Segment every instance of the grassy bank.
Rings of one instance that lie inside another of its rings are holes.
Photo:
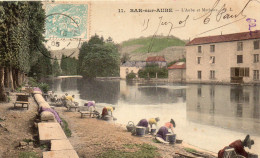
[[[65,134],[68,138],[71,137],[72,132],[71,131],[69,128],[67,121],[62,118],[61,118],[63,126],[62,124],[62,128]]]
[[[19,154],[19,158],[39,158],[39,155],[38,157],[37,153],[33,152],[22,152]]]
[[[185,46],[185,42],[177,38],[173,37],[146,37],[148,38],[143,38],[135,39],[123,42],[122,45],[123,47],[137,45],[143,45],[143,46],[135,50],[134,53],[147,53],[149,48],[151,48],[150,52],[159,52],[164,49],[168,47],[177,46]]]
[[[136,158],[151,158],[160,157],[160,156],[157,150],[159,149],[151,145],[147,144],[125,144],[124,147],[128,149],[133,149],[133,151],[129,152],[122,151],[118,150],[110,149],[100,155],[99,158],[109,158],[114,157],[127,158],[131,157]]]

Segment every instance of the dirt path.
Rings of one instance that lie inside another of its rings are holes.
[[[184,146],[179,144],[171,145],[166,145],[158,143],[153,142],[153,137],[151,136],[140,137],[132,136],[130,132],[127,132],[125,128],[115,124],[93,118],[85,117],[80,119],[80,113],[76,112],[69,112],[64,108],[56,107],[55,110],[57,110],[62,118],[63,118],[67,121],[72,132],[72,136],[69,139],[74,148],[77,152],[80,158],[92,158],[99,157],[100,154],[110,149],[118,150],[125,152],[134,151],[136,150],[128,147],[134,144],[140,144],[145,143],[150,144],[157,147],[161,157],[170,158],[175,157],[179,157],[174,153],[178,152],[184,154],[191,155],[184,150]]]
[[[155,152],[159,152],[161,156],[166,158],[171,157],[178,157],[175,153],[177,152],[188,155],[193,155],[186,152],[183,145],[174,144],[174,146],[170,145],[165,145],[153,142],[153,138],[151,136],[141,137],[132,136],[131,133],[126,131],[125,127],[120,126],[115,124],[89,117],[81,118],[79,112],[67,112],[65,108],[61,107],[56,107],[55,109],[60,115],[63,118],[69,123],[69,127],[72,131],[72,135],[69,139],[74,148],[77,152],[80,158],[95,158],[99,156],[110,149],[114,149],[115,151],[130,152],[135,152],[140,149],[133,146],[136,144],[144,144],[142,143],[151,144],[159,149]],[[20,109],[13,109],[13,103],[16,98],[14,93],[10,95],[11,100],[10,103],[0,103],[0,151],[0,158],[18,158],[21,153],[34,152],[38,157],[42,157],[43,150],[35,146],[27,146],[19,147],[19,143],[25,140],[34,140],[35,135],[37,135],[37,131],[33,126],[35,117],[37,113],[37,106],[32,97],[29,98],[30,105],[29,110],[18,108]]]
[[[30,152],[34,151],[34,152],[38,153],[38,157],[42,155],[42,151],[38,148],[28,147],[30,146],[25,146],[22,148],[18,147],[20,142],[26,139],[29,141],[29,140],[33,140],[33,135],[36,134],[33,127],[33,122],[35,117],[37,113],[37,106],[32,97],[29,98],[30,105],[28,111],[26,108],[22,109],[23,108],[18,108],[14,109],[13,104],[16,98],[15,94],[11,92],[10,97],[11,101],[8,103],[0,103],[0,119],[1,117],[0,125],[0,158],[18,158],[20,153],[23,152]]]

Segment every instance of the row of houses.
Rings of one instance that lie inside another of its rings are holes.
[[[125,79],[127,75],[128,74],[132,72],[138,74],[138,71],[143,68],[148,64],[158,64],[158,65],[160,68],[168,66],[167,65],[167,63],[164,57],[162,56],[153,56],[151,57],[147,57],[146,61],[128,61],[124,63],[120,66],[120,78]]]
[[[260,31],[256,31],[252,32],[244,32],[231,34],[211,36],[195,38],[186,44],[186,63],[180,62],[174,64],[168,67],[168,71],[169,81],[185,81],[191,83],[260,83],[259,76],[260,64],[259,60],[260,48]],[[149,62],[161,62],[155,59],[162,59],[162,57],[151,57],[144,62],[143,63],[144,65]],[[141,66],[137,69],[132,69],[126,66],[124,70],[127,75],[127,71],[137,73]],[[165,66],[166,62],[164,58]]]

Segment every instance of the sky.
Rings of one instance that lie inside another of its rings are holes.
[[[135,38],[151,36],[175,36],[184,40],[191,40],[197,37],[225,34],[258,30],[260,26],[260,16],[259,12],[260,8],[260,0],[206,0],[119,0],[109,0],[105,1],[98,0],[94,1],[56,1],[52,3],[73,4],[88,4],[88,11],[86,29],[87,39],[95,34],[102,35],[105,39],[111,36],[115,43],[120,43],[127,40]],[[169,9],[169,12],[158,12],[157,9],[161,10],[166,8]],[[249,25],[248,18],[250,18],[252,23],[249,31]],[[142,12],[134,12],[138,10],[142,8]]]
[[[260,8],[260,2],[255,1],[241,0],[176,0],[158,0],[156,1],[123,1],[91,2],[91,18],[90,26],[91,24],[90,35],[96,34],[102,34],[105,38],[111,36],[114,40],[114,41],[119,43],[132,38],[137,38],[142,36],[161,35],[167,36],[172,35],[182,39],[192,39],[196,37],[214,35],[225,34],[249,31],[249,23],[245,20],[248,18],[256,19],[256,27],[250,29],[252,30],[260,27],[260,16],[259,12]],[[156,9],[169,8],[173,10],[173,12],[130,12],[130,9]],[[207,12],[201,8],[210,9],[217,3],[215,9],[218,11]],[[224,19],[225,14],[234,15],[239,15],[235,18]],[[204,24],[205,18],[210,19],[208,23]],[[245,6],[246,6],[242,14],[239,14]],[[119,12],[122,8],[125,12]],[[201,34],[201,33],[208,31],[207,33]],[[215,29],[220,26],[222,28]],[[220,11],[223,14],[218,14]],[[186,23],[184,22],[187,17]],[[224,8],[227,10],[224,12]],[[181,27],[179,28],[173,28],[175,27]]]

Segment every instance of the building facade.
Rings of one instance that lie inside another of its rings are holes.
[[[185,62],[178,62],[174,64],[169,67],[168,68],[168,78],[169,82],[182,82],[186,80],[186,67]]]
[[[189,42],[186,46],[186,81],[200,83],[198,82],[219,83],[260,83],[259,79],[260,61],[259,63],[260,45],[260,30],[255,32],[244,32],[240,33],[223,35],[204,37],[196,38]]]
[[[121,65],[120,68],[120,78],[122,79],[126,79],[126,77],[130,72],[131,74],[131,72],[136,74],[137,76],[135,77],[138,77],[138,72],[141,68],[145,67],[146,63],[145,61],[127,61],[127,62]]]
[[[150,56],[152,57],[147,57],[146,62],[148,64],[159,64],[157,65],[161,68],[167,66],[167,63],[164,57],[162,56]]]

